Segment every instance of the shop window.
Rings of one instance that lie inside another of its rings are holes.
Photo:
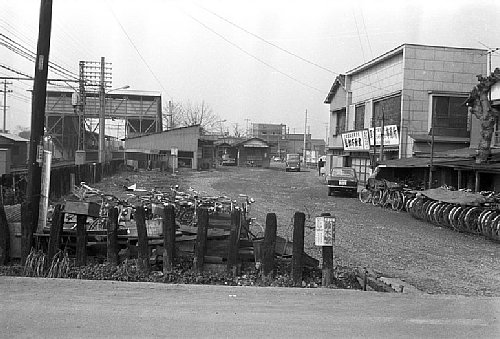
[[[364,128],[365,112],[365,107],[364,105],[360,105],[355,107],[355,114],[354,129],[356,130],[360,130]]]

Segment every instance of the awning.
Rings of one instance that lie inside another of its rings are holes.
[[[390,160],[382,161],[379,165],[379,167],[384,168],[384,167],[391,168],[426,168],[430,167],[431,161],[431,157],[412,157],[410,158],[405,158]],[[463,161],[468,159],[466,158],[453,158],[433,157],[432,162],[433,166],[445,166],[449,165],[451,166],[458,161]]]

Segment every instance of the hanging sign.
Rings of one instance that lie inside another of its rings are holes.
[[[385,125],[384,128],[384,146],[399,146],[399,134],[398,130],[397,125]],[[374,147],[374,138],[377,146],[381,146],[381,127],[376,127],[375,132],[375,139],[374,136],[374,129],[369,127],[369,133],[370,145]]]
[[[343,148],[347,151],[366,151],[370,149],[369,136],[368,129],[354,131],[342,133]]]
[[[324,216],[320,217],[315,217],[315,246],[333,246],[335,238],[335,228],[336,218],[333,216]]]

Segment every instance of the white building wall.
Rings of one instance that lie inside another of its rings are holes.
[[[393,93],[401,90],[403,85],[403,53],[401,52],[373,66],[352,75],[349,75],[350,85],[350,90],[352,94],[352,104],[359,104],[374,98],[386,96]]]

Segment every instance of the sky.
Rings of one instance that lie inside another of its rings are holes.
[[[130,90],[161,92],[164,107],[169,100],[176,102],[207,103],[223,122],[225,130],[233,131],[236,124],[242,132],[253,123],[286,124],[290,133],[304,133],[306,110],[308,130],[314,138],[325,139],[330,108],[324,101],[336,76],[360,65],[405,43],[458,47],[493,49],[500,47],[500,3],[495,1],[443,0],[398,1],[272,0],[263,1],[215,0],[192,1],[184,0],[53,0],[50,60],[62,68],[63,75],[49,70],[49,79],[78,73],[78,61],[100,61],[101,56],[112,64],[112,88],[130,86]],[[40,0],[0,0],[0,76],[34,75],[34,64],[24,56],[5,47],[5,40],[36,53]],[[31,116],[30,91],[33,82],[9,80],[12,84],[7,95],[7,130],[16,131],[18,126],[29,127]],[[491,54],[493,68],[500,66],[499,51]],[[3,96],[0,96],[0,106],[3,110]],[[3,125],[3,113],[0,120]]]

